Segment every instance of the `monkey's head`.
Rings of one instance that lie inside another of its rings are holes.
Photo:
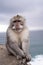
[[[25,26],[25,20],[22,16],[18,15],[14,16],[10,21],[10,27],[13,31],[14,30],[18,32],[21,32]]]

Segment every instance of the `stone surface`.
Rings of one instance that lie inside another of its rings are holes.
[[[28,65],[25,63],[26,64],[21,64],[20,61],[22,60],[17,60],[15,56],[10,55],[9,56],[7,51],[5,45],[0,45],[0,65]]]

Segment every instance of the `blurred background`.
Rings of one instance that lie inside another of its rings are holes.
[[[43,65],[43,61],[42,63],[43,59],[43,0],[17,0],[19,1],[15,0],[0,0],[0,44],[5,44],[6,40],[6,31],[9,24],[11,18],[16,15],[19,14],[25,17],[26,19],[27,25],[29,29],[30,33],[30,52],[32,56],[32,60],[33,59],[35,60],[31,61],[31,64],[35,65],[39,65],[37,64],[42,65]],[[39,63],[39,61],[40,61],[40,62]]]

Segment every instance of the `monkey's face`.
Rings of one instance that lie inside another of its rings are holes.
[[[22,31],[22,30],[24,27],[24,23],[20,20],[16,20],[12,22],[12,29],[17,31],[18,32]]]
[[[25,20],[22,16],[18,15],[16,16],[14,16],[11,20],[11,24],[10,25],[12,29],[13,30],[14,30],[18,32],[22,31],[24,27],[25,22],[24,24]]]

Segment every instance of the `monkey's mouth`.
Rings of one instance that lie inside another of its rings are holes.
[[[17,33],[18,32],[21,32],[23,30],[20,28],[16,28]]]
[[[11,28],[17,32],[21,32],[22,30],[23,29],[19,27],[17,28],[14,26]]]
[[[16,30],[21,30],[21,28],[16,28]]]

